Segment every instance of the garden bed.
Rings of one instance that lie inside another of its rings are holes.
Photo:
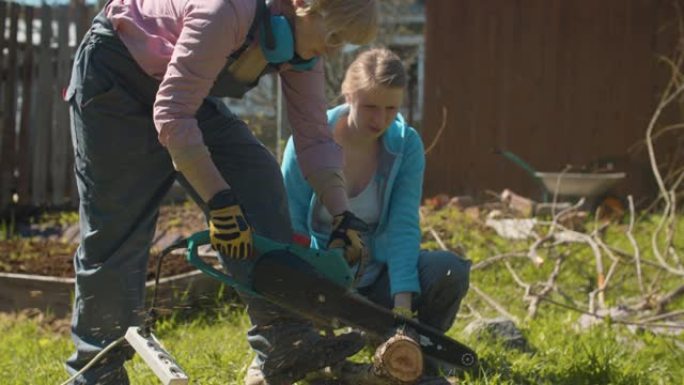
[[[71,310],[74,286],[74,276],[73,257],[78,245],[78,226],[76,222],[77,217],[72,214],[47,215],[36,223],[21,227],[15,236],[0,241],[0,311],[18,311],[28,309],[37,309],[51,312],[58,316],[66,316]],[[164,306],[184,306],[202,299],[214,297],[222,284],[199,271],[185,261],[184,254],[181,252],[168,255],[164,258],[161,269],[158,302]],[[198,208],[190,204],[182,204],[162,207],[147,271],[148,298],[150,298],[156,275],[156,266],[160,251],[177,240],[205,228],[204,216]],[[216,263],[216,260],[206,248],[203,254],[208,263]]]

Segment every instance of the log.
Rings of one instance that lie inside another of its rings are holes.
[[[421,349],[417,342],[406,334],[403,330],[399,330],[397,333],[377,348],[373,358],[373,370],[379,378],[386,378],[392,383],[405,385],[406,384],[414,384],[421,376],[423,372],[423,357]]]

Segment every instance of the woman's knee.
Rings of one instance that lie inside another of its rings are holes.
[[[420,270],[424,271],[432,277],[429,281],[441,281],[439,286],[448,286],[454,288],[460,298],[464,297],[469,287],[469,279],[471,262],[468,260],[450,251],[431,251],[422,253],[420,264],[423,265]]]

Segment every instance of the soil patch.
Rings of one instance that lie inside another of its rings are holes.
[[[54,216],[44,218],[31,226],[26,236],[19,236],[4,240],[0,240],[0,272],[40,275],[69,278],[74,276],[73,257],[78,245],[78,224],[72,220],[77,219],[76,215],[61,215],[60,218],[71,217],[72,221],[56,220]],[[148,266],[147,279],[150,280],[155,278],[158,253],[176,240],[207,228],[205,218],[201,211],[196,205],[189,203],[176,205],[162,206],[159,217]],[[161,269],[161,277],[166,277],[191,271],[195,269],[185,261],[184,255],[170,254],[164,258]]]

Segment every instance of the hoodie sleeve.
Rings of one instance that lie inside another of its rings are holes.
[[[419,209],[422,191],[425,160],[423,144],[417,132],[409,127],[408,139],[404,149],[400,167],[391,192],[388,212],[387,227],[384,233],[386,249],[382,251],[387,255],[387,262],[390,281],[390,288],[392,296],[400,292],[407,292],[420,293],[420,286],[417,266],[420,249],[421,234],[420,229]]]
[[[297,71],[292,69],[281,72],[282,90],[287,102],[287,114],[293,130],[293,139],[297,156],[303,176],[307,178],[312,174],[323,169],[342,169],[343,155],[342,148],[334,140],[331,132],[327,126],[327,103],[325,93],[325,85],[323,59],[320,59],[314,68],[308,71]]]
[[[203,144],[202,138],[195,115],[203,101],[207,96],[219,73],[225,64],[228,56],[239,46],[246,36],[248,24],[245,20],[251,20],[253,16],[232,1],[218,0],[204,0],[200,1],[188,1],[183,12],[183,26],[157,93],[153,109],[153,117],[160,141],[165,147],[182,147]]]

